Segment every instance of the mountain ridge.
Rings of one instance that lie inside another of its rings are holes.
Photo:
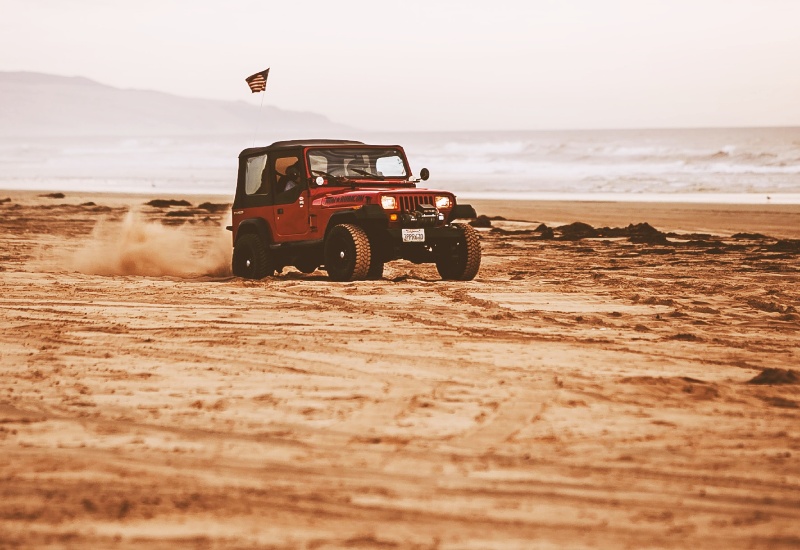
[[[256,107],[243,101],[230,101],[184,97],[160,91],[118,88],[81,76],[62,76],[43,73],[18,71],[14,72],[0,72],[0,137],[78,137],[101,136],[150,137],[205,135],[234,135],[252,133],[257,126],[266,126],[273,132],[291,134],[341,132],[354,128],[331,121],[319,113],[284,110],[273,106]]]

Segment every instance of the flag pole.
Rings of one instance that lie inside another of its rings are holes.
[[[262,92],[262,94],[253,140],[253,146],[254,148],[263,108],[263,104],[267,81],[270,69],[268,67],[266,70],[253,74],[245,79],[252,93]]]
[[[255,147],[255,145],[258,129],[259,129],[260,119],[262,112],[264,98],[265,94],[265,90],[261,92],[261,99],[258,116],[256,121],[256,125],[253,138],[253,147]]]

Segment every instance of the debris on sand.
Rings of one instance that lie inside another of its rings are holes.
[[[645,222],[646,223],[631,224],[626,228],[629,238],[632,243],[657,244],[669,244],[666,234],[656,229]]]
[[[57,192],[55,193],[43,194],[39,195],[39,197],[55,199],[62,199],[66,198],[64,193]]]
[[[791,369],[766,368],[759,374],[752,379],[748,381],[748,384],[763,385],[775,385],[800,384],[800,374]]]
[[[549,239],[553,239],[555,235],[553,229],[547,226],[546,224],[542,223],[534,231],[540,233],[540,238],[545,240]]]
[[[645,244],[668,244],[667,235],[651,226],[650,224],[644,222],[636,224],[630,224],[626,227],[622,228],[614,228],[604,227],[597,230],[598,236],[606,238],[613,238],[628,237],[631,242]]]
[[[557,228],[561,234],[561,239],[566,240],[579,240],[585,238],[591,238],[598,237],[599,233],[591,225],[581,222],[575,222],[565,226],[561,226]]]
[[[0,204],[6,203],[10,203],[11,202],[11,198],[3,198],[5,199],[0,199]]]
[[[221,204],[205,202],[196,207],[199,209],[205,210],[211,213],[221,212],[225,211],[229,209],[231,205],[229,204]]]
[[[492,219],[485,215],[479,215],[477,218],[467,223],[473,227],[486,228],[492,227]]]
[[[800,253],[800,239],[788,239],[784,240],[779,240],[774,244],[765,248],[770,251],[785,252],[789,252]]]
[[[731,239],[738,240],[769,240],[771,237],[758,233],[736,233],[731,236]]]
[[[192,207],[191,203],[185,200],[163,199],[154,199],[146,203],[146,205],[156,208],[169,208],[175,206],[188,207]]]
[[[696,335],[691,333],[678,333],[667,338],[673,340],[684,341],[691,342],[702,341],[702,339]]]
[[[773,301],[763,300],[756,298],[746,299],[747,304],[755,309],[770,313],[790,314],[796,312],[795,308],[790,305],[783,305]]]
[[[766,403],[772,406],[780,408],[785,408],[796,409],[800,407],[797,402],[787,399],[780,397],[762,397],[761,399]]]
[[[647,223],[631,224],[623,228],[613,228],[605,227],[597,229],[588,224],[581,222],[575,222],[565,226],[556,227],[556,231],[561,234],[560,240],[578,240],[586,238],[613,238],[628,237],[632,243],[651,244],[669,244],[666,234],[656,229]]]

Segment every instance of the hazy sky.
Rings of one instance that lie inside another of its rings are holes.
[[[264,102],[281,108],[319,112],[336,121],[369,129],[420,130],[593,128],[800,125],[800,0],[595,0],[461,1],[406,0],[399,2],[348,0],[261,1],[235,0],[0,0],[0,71],[24,70],[90,78],[116,87],[157,90],[186,96],[245,101],[258,105],[261,97],[250,93],[243,78],[268,66],[272,68]]]

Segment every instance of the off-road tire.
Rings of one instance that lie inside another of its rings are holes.
[[[369,280],[381,280],[383,277],[384,267],[384,263],[378,260],[376,261],[372,261],[367,274],[366,279]]]
[[[240,236],[236,241],[234,248],[232,262],[232,270],[234,275],[250,279],[262,279],[270,275],[273,275],[275,270],[270,261],[269,254],[260,237],[255,234],[249,233]]]
[[[454,280],[467,281],[471,280],[477,275],[481,261],[481,250],[480,241],[476,230],[471,226],[466,224],[454,223],[453,227],[459,230],[461,235],[454,246],[444,248],[436,258],[436,267],[441,277],[445,280]]]
[[[300,261],[295,264],[295,267],[301,272],[305,274],[310,274],[316,271],[319,266],[316,262],[310,261]]]
[[[369,240],[365,232],[360,227],[350,224],[342,224],[332,227],[325,241],[324,252],[325,267],[331,280],[336,281],[343,281],[362,280],[366,278],[370,269],[371,251]]]
[[[369,239],[371,253],[370,264],[366,278],[368,280],[380,280],[383,278],[384,266],[381,256],[377,252],[378,246],[373,238]]]

